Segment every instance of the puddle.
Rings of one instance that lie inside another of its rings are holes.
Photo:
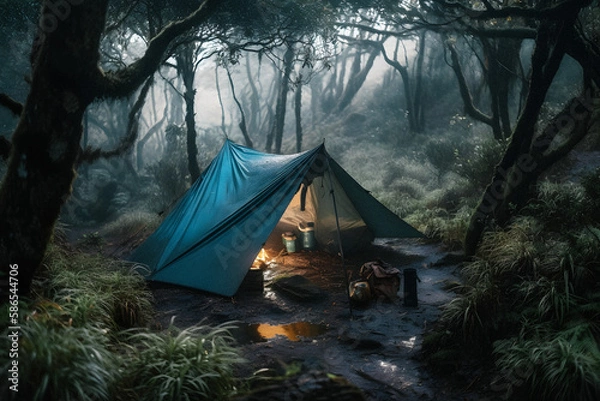
[[[240,343],[264,342],[277,336],[283,336],[292,341],[299,341],[304,338],[314,337],[323,334],[328,330],[326,324],[317,324],[305,322],[296,322],[291,324],[275,325],[259,323],[253,324],[239,324],[237,329],[230,330],[233,337]]]

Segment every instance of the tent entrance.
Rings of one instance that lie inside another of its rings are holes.
[[[299,240],[296,249],[301,250],[301,232],[298,227],[302,223],[314,222],[314,231],[316,242],[316,249],[323,250],[336,255],[339,249],[335,210],[331,193],[331,187],[335,193],[335,198],[340,227],[341,238],[345,253],[350,253],[361,249],[372,242],[374,237],[346,194],[338,180],[332,175],[316,176],[310,184],[303,183],[298,190],[266,242],[265,247],[270,255],[279,253],[284,247],[282,235],[287,232],[293,232]]]

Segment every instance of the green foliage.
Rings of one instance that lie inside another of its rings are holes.
[[[429,209],[419,210],[413,213],[406,218],[407,222],[415,227],[432,239],[441,241],[448,249],[455,250],[461,249],[464,238],[469,224],[470,208],[464,206],[455,213],[449,213],[443,208],[436,207]]]
[[[161,211],[167,208],[179,199],[185,192],[188,188],[190,179],[187,161],[186,135],[186,130],[184,126],[169,125],[166,130],[165,135],[167,143],[165,151],[166,156],[154,164],[147,167],[148,172],[152,178],[152,184],[156,186],[152,191],[150,197],[155,209],[157,204]]]
[[[462,177],[466,178],[469,183],[477,192],[481,192],[490,182],[495,168],[504,153],[505,145],[493,139],[484,139],[467,146],[463,145],[462,148],[455,148],[456,161],[453,170]]]
[[[561,184],[546,182],[542,182],[538,188],[538,197],[528,205],[522,213],[532,215],[538,218],[544,225],[547,230],[559,232],[566,227],[579,227],[586,224],[589,220],[587,214],[590,209],[589,204],[589,200],[582,186],[575,184]]]
[[[438,333],[424,347],[431,357],[431,361],[445,367],[447,363],[437,357],[446,350],[459,348],[466,355],[488,358],[492,351],[501,374],[495,384],[504,391],[516,392],[518,399],[579,400],[596,400],[600,394],[600,352],[597,347],[600,337],[600,297],[598,293],[600,289],[600,231],[594,227],[571,224],[570,229],[559,232],[549,230],[553,222],[541,219],[548,212],[546,219],[558,219],[558,210],[577,215],[589,199],[568,187],[547,186],[541,201],[536,204],[535,216],[517,217],[507,229],[490,232],[483,238],[476,260],[463,267],[464,284],[457,297],[444,308]],[[568,215],[561,218],[567,222]]]
[[[113,244],[117,246],[111,255],[117,255],[121,252],[128,253],[134,249],[153,232],[154,232],[161,222],[161,217],[156,213],[150,213],[139,211],[126,212],[121,215],[115,220],[104,226],[101,231],[103,237],[107,238]]]
[[[123,214],[114,221],[104,226],[101,233],[105,236],[113,238],[126,238],[137,234],[141,231],[148,230],[152,232],[157,228],[160,223],[158,215],[150,213],[137,211],[127,213]]]
[[[457,141],[442,137],[433,137],[425,144],[423,152],[431,164],[437,169],[440,176],[454,170],[457,159],[457,153],[459,153],[458,149],[461,149],[461,144]]]
[[[225,400],[236,391],[237,382],[234,376],[233,366],[244,361],[233,346],[233,340],[228,331],[235,326],[222,325],[215,328],[204,326],[196,326],[183,330],[172,327],[164,333],[154,333],[146,331],[131,332],[126,341],[131,344],[129,361],[124,367],[124,386],[130,389],[123,399],[142,400]]]
[[[126,264],[97,255],[88,255],[65,250],[53,245],[47,254],[44,271],[34,281],[34,300],[19,305],[21,333],[19,340],[19,379],[21,384],[17,399],[66,401],[71,400],[127,400],[224,400],[236,390],[240,383],[234,377],[234,366],[242,361],[228,331],[234,326],[222,325],[217,327],[197,326],[183,330],[171,326],[167,331],[158,333],[141,328],[152,319],[151,296],[142,277]],[[8,389],[10,382],[4,381],[0,386],[0,398],[12,401],[16,393]],[[4,349],[10,349],[8,327],[3,324],[0,345]],[[5,352],[0,358],[0,368],[7,370],[13,360]]]
[[[559,332],[552,333],[541,338],[526,339],[522,337],[499,341],[494,344],[494,352],[497,357],[497,365],[502,373],[502,377],[497,384],[502,384],[509,397],[514,391],[520,391],[522,386],[526,385],[528,394],[523,395],[529,399],[537,399],[561,401],[585,401],[597,400],[600,396],[600,350],[597,339],[594,335],[595,328],[589,323],[580,322]]]
[[[105,244],[103,237],[96,231],[95,232],[87,233],[83,235],[81,240],[79,241],[79,245],[88,248],[93,248],[99,250],[101,250]]]
[[[97,255],[67,252],[53,245],[46,257],[45,270],[35,283],[35,287],[40,297],[60,304],[60,320],[69,320],[72,325],[81,327],[90,324],[100,324],[103,328],[114,329],[142,326],[150,321],[152,312],[151,295],[146,289],[144,279],[127,264]]]
[[[42,320],[37,319],[34,314],[26,323],[21,325],[21,336],[19,340],[19,393],[15,393],[7,388],[8,381],[4,380],[1,387],[4,400],[11,400],[14,395],[19,394],[17,399],[34,401],[51,400],[64,401],[71,400],[90,401],[111,400],[115,383],[119,374],[117,357],[110,351],[108,337],[105,331],[93,326],[79,327],[49,326]],[[2,353],[0,362],[3,372],[7,372],[10,362],[7,353]],[[7,349],[8,335],[6,331],[2,335],[2,349]]]

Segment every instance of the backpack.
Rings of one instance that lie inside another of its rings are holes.
[[[389,264],[381,260],[368,262],[362,265],[359,272],[362,280],[368,282],[373,297],[378,298],[382,296],[389,301],[394,301],[397,297],[400,286],[400,271]]]

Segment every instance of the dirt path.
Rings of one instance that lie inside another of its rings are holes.
[[[176,326],[187,327],[197,323],[216,324],[234,320],[244,327],[248,324],[268,323],[274,325],[307,322],[327,330],[316,336],[300,337],[298,342],[281,335],[259,341],[243,329],[235,334],[249,363],[241,368],[241,374],[249,374],[261,368],[271,368],[282,372],[291,366],[300,367],[304,370],[319,369],[343,376],[363,390],[371,400],[478,400],[477,395],[466,391],[449,390],[447,383],[430,375],[419,359],[423,333],[439,316],[440,306],[451,300],[454,295],[442,289],[447,281],[457,281],[456,266],[434,266],[445,254],[438,246],[409,240],[379,241],[372,249],[349,258],[346,262],[346,267],[356,272],[363,263],[380,258],[400,269],[415,268],[421,281],[418,285],[419,307],[404,307],[402,301],[402,285],[396,302],[373,302],[367,307],[354,310],[351,319],[339,259],[320,252],[298,253],[281,257],[265,272],[266,286],[264,293],[241,291],[233,298],[226,298],[177,287],[156,286],[153,290],[155,296],[158,322],[165,327],[174,315]],[[279,294],[268,285],[278,277],[300,273],[327,293],[324,297],[302,302]]]

